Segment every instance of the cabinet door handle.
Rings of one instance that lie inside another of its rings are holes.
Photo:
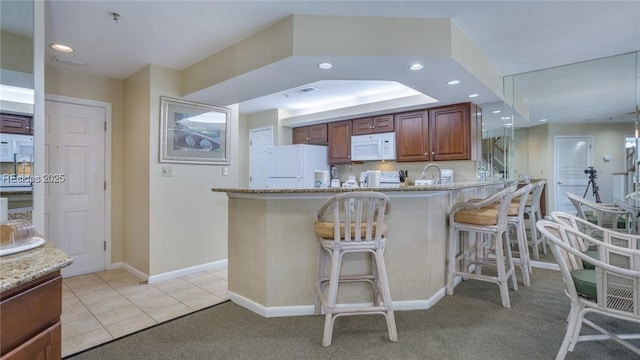
[[[375,129],[376,127],[377,126],[373,125],[372,128]]]
[[[435,153],[436,152],[432,151],[431,155],[435,155]]]

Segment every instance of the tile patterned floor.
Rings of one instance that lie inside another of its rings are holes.
[[[63,279],[62,296],[62,356],[67,356],[154,325],[227,300],[227,267],[218,269],[200,272],[177,278],[151,284],[141,283],[140,279],[121,269],[112,270]]]

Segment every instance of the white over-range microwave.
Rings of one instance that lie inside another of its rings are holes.
[[[351,161],[357,161],[380,160],[396,160],[396,136],[395,132],[390,132],[384,133],[351,136]]]
[[[33,155],[33,135],[24,135],[0,133],[0,162],[23,162],[25,161],[30,162]]]

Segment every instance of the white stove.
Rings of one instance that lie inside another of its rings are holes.
[[[379,183],[381,188],[392,188],[399,187],[400,185],[400,180],[399,171],[381,171],[380,174],[379,179]]]

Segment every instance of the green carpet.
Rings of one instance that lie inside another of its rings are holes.
[[[324,316],[303,316],[279,318],[263,318],[229,301],[142,331],[66,358],[75,360],[108,359],[154,359],[350,359],[550,359],[554,359],[564,335],[569,302],[564,294],[560,273],[552,270],[534,269],[531,288],[520,285],[519,291],[510,291],[512,309],[502,308],[497,285],[478,281],[464,281],[456,287],[454,295],[445,297],[430,309],[413,311],[395,311],[399,339],[397,343],[388,342],[384,317],[368,315],[345,317],[336,320],[332,347],[326,348],[321,347]],[[566,359],[638,359],[636,355],[622,346],[611,341],[579,343]],[[605,327],[620,331],[619,324],[607,320]],[[637,324],[623,323],[627,330],[640,332]]]

